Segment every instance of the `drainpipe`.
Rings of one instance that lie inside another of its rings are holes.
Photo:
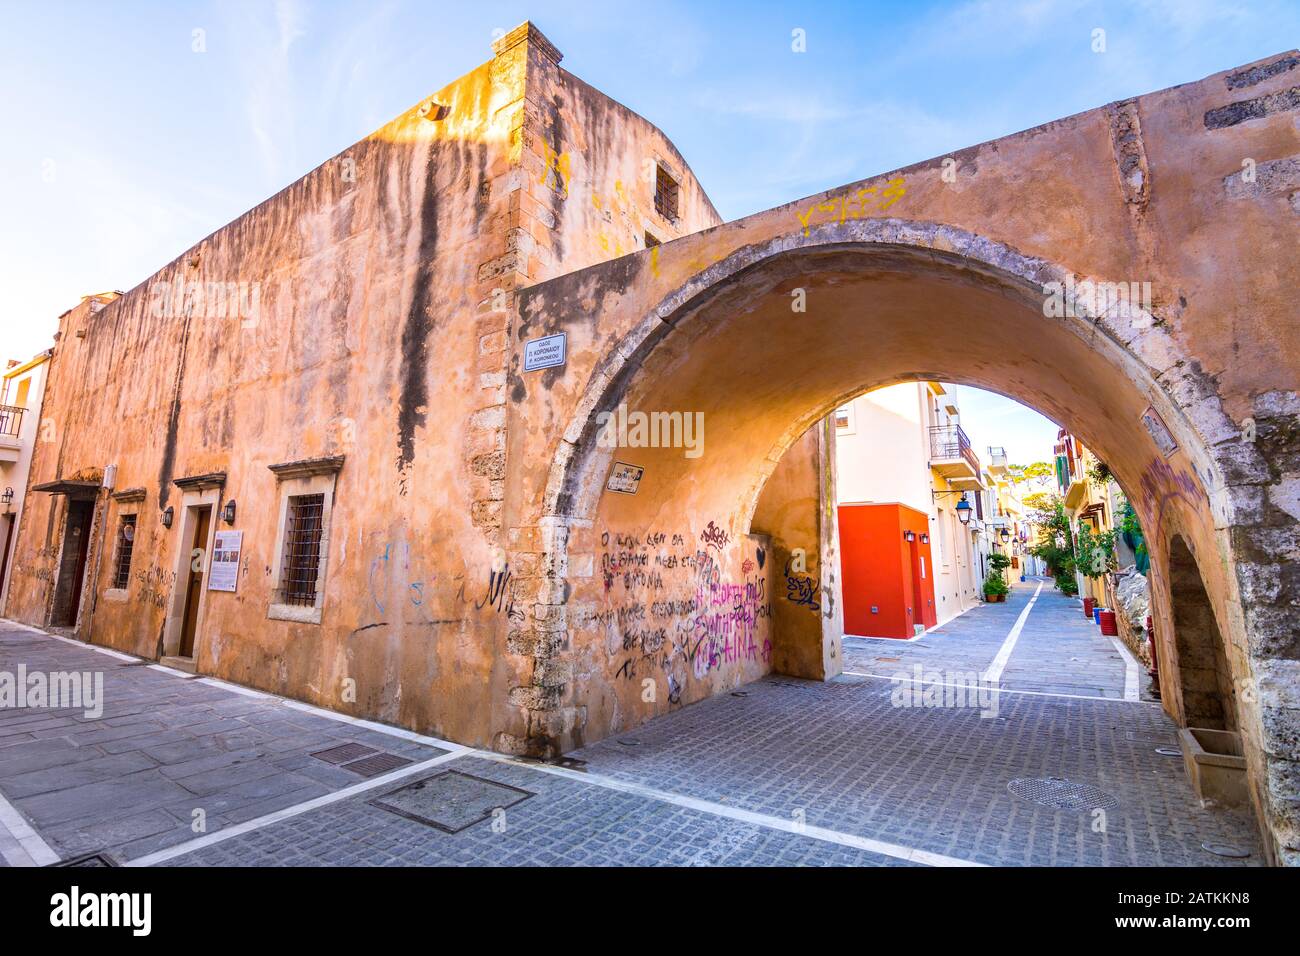
[[[99,508],[99,496],[97,495],[97,510],[99,511],[100,533],[95,555],[94,566],[90,579],[91,587],[90,601],[85,617],[85,643],[93,643],[91,639],[93,617],[96,609],[99,596],[98,583],[104,547],[106,542],[108,519],[108,504],[115,484],[116,472],[116,464],[111,464],[105,467],[102,482],[103,502],[102,509]],[[85,586],[83,582],[83,603]]]

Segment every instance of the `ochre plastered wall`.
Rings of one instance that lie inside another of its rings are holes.
[[[73,477],[101,481],[106,465],[116,465],[116,489],[143,488],[145,500],[124,505],[101,490],[78,637],[146,656],[159,656],[183,553],[180,478],[224,473],[215,504],[235,500],[243,547],[237,592],[206,591],[195,654],[198,671],[481,746],[513,728],[509,689],[525,681],[504,649],[513,570],[495,562],[502,523],[507,346],[516,287],[602,258],[574,199],[561,199],[549,252],[530,240],[538,205],[555,194],[542,175],[543,105],[585,144],[584,189],[614,193],[616,177],[648,155],[675,158],[683,200],[677,230],[697,230],[718,220],[691,174],[659,130],[559,70],[559,54],[527,24],[498,41],[493,58],[190,250],[99,314],[80,307],[64,317],[45,414],[55,427],[37,447],[32,484]],[[336,481],[321,624],[268,619],[280,508],[279,485],[268,465],[329,456],[344,457]],[[36,492],[18,548],[21,574],[6,613],[33,624],[47,624],[66,498]],[[214,315],[212,304],[172,296],[177,283],[238,282],[258,290],[257,314]],[[139,513],[129,589],[106,598],[117,519],[129,508]],[[171,530],[158,520],[169,505],[177,514]],[[653,202],[648,187],[635,195],[642,207]]]

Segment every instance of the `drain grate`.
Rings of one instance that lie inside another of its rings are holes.
[[[1018,778],[1008,783],[1008,789],[1013,795],[1054,809],[1080,811],[1098,809],[1113,809],[1119,806],[1119,802],[1115,797],[1092,785],[1075,783],[1061,778]]]
[[[387,753],[380,752],[342,765],[342,769],[348,770],[366,777],[378,776],[412,763],[410,759]]]
[[[420,823],[432,826],[449,833],[457,833],[492,816],[494,810],[508,808],[534,795],[529,791],[455,771],[447,772],[409,784],[371,801],[372,805]]]
[[[100,852],[50,864],[56,867],[87,867],[94,868],[117,867],[118,863],[106,853]]]
[[[355,742],[344,744],[324,750],[312,753],[311,756],[331,764],[339,765],[378,753],[376,749]]]

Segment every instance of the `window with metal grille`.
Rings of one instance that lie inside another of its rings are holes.
[[[678,208],[679,188],[678,184],[665,170],[662,166],[657,166],[655,201],[655,207],[660,215],[669,220],[675,220],[678,216]]]
[[[137,516],[133,514],[120,516],[116,544],[116,553],[113,576],[113,589],[126,589],[129,584],[131,563]]]
[[[287,516],[280,586],[280,600],[286,604],[310,606],[315,605],[322,543],[324,494],[299,495],[288,498]]]

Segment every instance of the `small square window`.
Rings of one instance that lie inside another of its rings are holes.
[[[322,543],[324,494],[290,496],[288,502],[280,584],[280,601],[285,604],[312,607],[316,602]]]
[[[125,589],[129,586],[130,572],[137,518],[135,514],[120,516],[116,542],[116,552],[114,561],[113,580],[113,589]]]
[[[662,166],[658,166],[656,179],[655,206],[657,212],[666,219],[675,221],[678,217],[679,185],[667,172]]]

